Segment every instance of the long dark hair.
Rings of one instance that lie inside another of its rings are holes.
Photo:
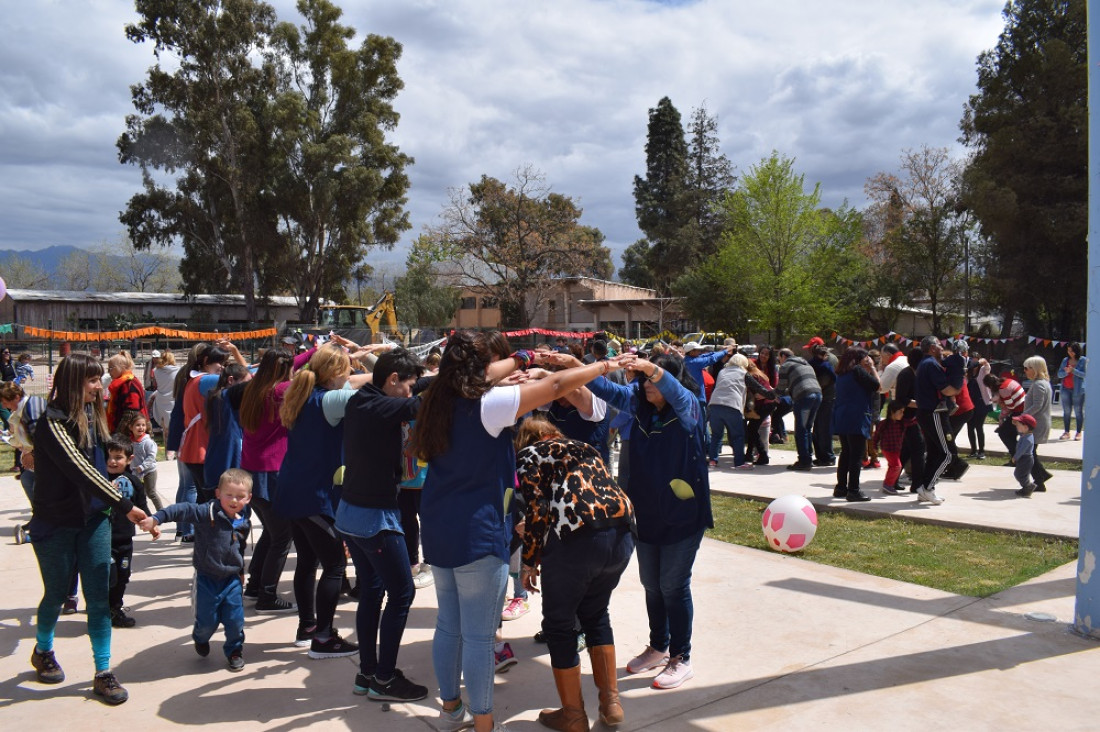
[[[449,338],[441,360],[439,372],[432,384],[423,394],[422,403],[413,433],[410,453],[422,460],[428,461],[444,453],[448,450],[455,403],[458,398],[479,399],[493,386],[487,379],[486,370],[491,361],[491,353],[485,334],[468,331],[456,331]]]
[[[698,393],[699,387],[695,380],[685,368],[683,359],[679,355],[669,352],[661,355],[654,359],[654,363],[665,371],[666,375],[670,375],[680,382],[683,387],[694,394]]]
[[[224,390],[234,383],[238,382],[248,374],[248,370],[245,365],[233,362],[228,364],[222,372],[215,387],[206,397],[205,406],[206,419],[209,432],[213,434],[219,434],[224,433],[223,414],[222,404],[224,400]]]
[[[81,352],[73,352],[62,360],[55,371],[52,389],[49,394],[48,405],[65,414],[68,420],[76,425],[79,437],[79,442],[82,447],[90,447],[95,443],[96,435],[109,435],[103,399],[96,399],[89,405],[84,402],[84,388],[87,381],[92,378],[102,378],[104,372],[101,363],[88,354]]]
[[[276,385],[289,379],[294,360],[292,355],[280,349],[273,348],[265,352],[261,358],[254,378],[248,382],[243,392],[239,415],[239,422],[244,430],[252,433],[259,428],[265,419],[274,419],[274,401],[268,398]]]
[[[757,365],[771,383],[775,382],[778,372],[778,366],[776,360],[776,350],[769,344],[764,344],[759,347],[757,357]],[[768,354],[766,364],[761,365],[760,360],[766,350]]]
[[[185,388],[191,377],[190,372],[196,370],[199,362],[206,350],[210,348],[211,344],[205,342],[201,342],[193,346],[189,352],[184,365],[180,368],[175,377],[173,385],[173,399],[178,402],[182,399]]]
[[[838,364],[835,370],[838,375],[849,372],[855,368],[858,368],[863,359],[868,355],[868,351],[858,346],[852,346],[843,352],[839,359]]]

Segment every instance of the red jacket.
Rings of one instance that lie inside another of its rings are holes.
[[[141,413],[148,419],[148,411],[144,387],[132,372],[127,372],[111,382],[108,388],[109,396],[106,414],[109,428],[112,434],[118,431],[120,421],[123,414],[129,411],[136,411]]]

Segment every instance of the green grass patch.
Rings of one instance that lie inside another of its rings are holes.
[[[796,555],[803,559],[886,578],[909,582],[964,596],[985,597],[1021,583],[1076,559],[1078,548],[1077,540],[1045,538],[1026,534],[959,529],[889,518],[866,518],[840,512],[819,512],[817,533],[809,547]],[[706,533],[711,538],[769,552],[761,530],[761,517],[768,503],[712,494],[715,528]]]

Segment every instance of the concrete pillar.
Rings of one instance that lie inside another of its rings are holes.
[[[1085,403],[1087,430],[1084,437],[1079,553],[1077,577],[1074,630],[1083,635],[1100,639],[1100,568],[1096,565],[1100,550],[1100,371],[1100,357],[1095,366],[1086,370],[1086,396],[1092,391]],[[1093,307],[1100,307],[1100,120],[1095,113],[1100,100],[1100,35],[1100,0],[1087,0],[1088,50],[1089,147],[1088,160],[1088,310],[1086,345],[1094,355],[1100,356],[1100,319],[1093,311]]]

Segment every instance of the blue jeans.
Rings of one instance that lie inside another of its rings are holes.
[[[111,552],[111,526],[106,513],[97,513],[92,516],[82,528],[55,528],[36,537],[32,543],[43,581],[44,593],[37,612],[36,640],[39,649],[46,652],[53,649],[54,632],[62,606],[70,593],[75,569],[79,571],[86,607],[88,632],[91,642],[96,673],[110,669],[111,622],[108,597],[109,591]]]
[[[177,460],[178,486],[175,501],[177,503],[197,503],[197,489],[188,467],[182,460]],[[192,535],[194,530],[192,525],[181,522],[177,524],[176,530],[178,535],[187,536]]]
[[[35,471],[24,469],[19,477],[20,484],[28,500],[28,504],[33,505],[33,499],[35,480]]]
[[[224,627],[225,635],[224,652],[227,659],[233,652],[242,650],[244,639],[244,612],[242,588],[240,577],[236,575],[226,578],[216,578],[197,572],[195,578],[195,620],[192,638],[197,643],[208,643],[220,623]]]
[[[404,535],[387,529],[369,538],[343,535],[355,568],[360,590],[356,618],[356,631],[360,646],[360,670],[365,676],[375,675],[382,680],[393,679],[398,653],[409,612],[415,593]],[[382,612],[383,594],[388,596],[386,607]]]
[[[634,546],[633,537],[628,528],[614,526],[601,529],[583,528],[560,539],[553,533],[548,534],[542,559],[543,617],[542,624],[551,658],[552,668],[572,668],[579,665],[575,624],[579,619],[588,647],[615,645],[608,609],[610,598],[629,562]]]
[[[1084,406],[1085,394],[1084,390],[1076,387],[1072,389],[1067,389],[1063,387],[1060,390],[1060,400],[1063,410],[1064,432],[1069,433],[1070,429],[1072,413],[1076,413],[1077,432],[1082,432],[1084,423]]]
[[[792,403],[795,425],[795,440],[799,463],[810,464],[812,459],[812,429],[814,425],[817,412],[821,404],[822,398],[821,393],[810,393],[800,398]]]
[[[693,564],[704,533],[702,527],[698,532],[676,543],[668,545],[657,545],[638,541],[636,547],[638,559],[640,579],[645,591],[647,610],[650,627],[650,646],[658,651],[668,649],[670,657],[681,656],[686,660],[690,658],[693,615],[693,606],[690,583]]]
[[[743,414],[735,408],[718,404],[710,404],[709,409],[710,441],[709,460],[716,461],[721,450],[723,432],[728,433],[729,443],[732,449],[735,467],[745,463],[745,430]]]
[[[433,567],[438,607],[436,627],[433,642],[433,664],[443,702],[450,702],[460,698],[460,683],[462,676],[466,680],[469,708],[473,714],[491,714],[493,710],[493,688],[495,668],[494,635],[499,624],[508,575],[508,564],[497,556],[486,556],[458,568]]]

